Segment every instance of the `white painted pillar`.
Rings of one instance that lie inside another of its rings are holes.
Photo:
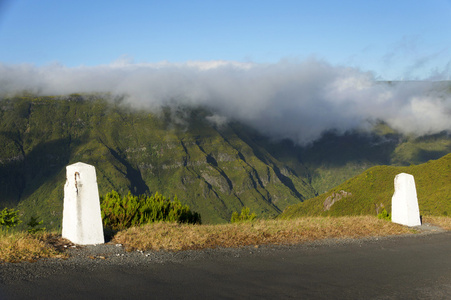
[[[62,236],[76,244],[84,245],[93,244],[100,244],[104,242],[103,226],[101,216],[99,195],[96,177],[95,167],[94,166],[79,162],[66,167],[66,181],[64,189],[64,204],[63,213]]]
[[[391,214],[392,222],[408,226],[416,226],[421,225],[418,201],[417,196],[414,178],[414,176],[409,174],[401,173],[396,176],[394,182],[395,187],[395,191],[392,200],[392,210]]]

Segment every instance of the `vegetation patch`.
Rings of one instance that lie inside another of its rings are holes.
[[[222,247],[237,247],[267,245],[281,245],[298,244],[311,241],[332,238],[361,238],[373,236],[384,236],[416,233],[416,231],[404,226],[371,216],[353,216],[351,217],[306,217],[288,220],[256,220],[252,222],[241,222],[229,224],[208,225],[162,222],[148,224],[138,227],[132,227],[118,232],[111,243],[121,243],[129,251],[133,250],[170,251],[193,250]],[[0,262],[34,261],[41,258],[67,258],[66,249],[73,244],[69,241],[54,233],[40,232],[33,234],[23,232],[8,233],[3,230],[0,234]],[[423,221],[451,230],[451,217],[424,217]]]
[[[57,247],[54,241],[60,239],[55,234],[47,233],[43,233],[31,234],[23,232],[10,233],[0,232],[0,262],[34,261],[41,258],[48,258],[52,257],[59,258],[64,258],[68,256],[60,251]]]
[[[160,223],[150,224],[140,227],[134,227],[117,233],[113,241],[122,244],[129,250],[166,250],[173,251],[223,247],[239,247],[252,245],[283,244],[296,244],[320,239],[333,238],[360,238],[370,236],[382,236],[412,233],[412,230],[404,226],[378,219],[373,216],[357,216],[353,217],[308,217],[289,220],[258,220],[254,222],[245,222],[229,224],[211,225],[198,225],[167,223]]]
[[[424,222],[422,223],[430,223],[437,226],[441,227],[446,230],[451,230],[451,218],[446,216],[425,216],[422,221]]]
[[[255,213],[250,213],[250,208],[246,207],[243,207],[240,214],[237,212],[233,212],[231,218],[231,223],[247,222],[251,222],[255,220],[257,216],[256,215]]]
[[[376,216],[380,219],[387,220],[387,221],[391,221],[391,214],[388,213],[385,209],[385,208]]]
[[[4,227],[8,230],[9,228],[14,227],[21,223],[22,222],[19,218],[19,211],[14,209],[12,209],[4,208],[0,213],[0,226]]]
[[[178,194],[183,203],[202,215],[204,224],[228,223],[233,212],[247,206],[260,217],[273,218],[287,207],[331,190],[348,179],[376,165],[411,165],[442,157],[451,152],[451,138],[448,132],[419,138],[404,136],[382,123],[376,124],[372,132],[325,132],[322,138],[305,147],[286,140],[274,142],[251,127],[233,121],[217,129],[208,119],[215,112],[199,107],[165,107],[158,113],[132,109],[119,99],[106,94],[74,94],[66,96],[35,96],[25,93],[0,99],[0,210],[6,207],[18,209],[24,222],[16,226],[25,230],[29,219],[37,215],[48,230],[61,230],[63,205],[63,190],[66,166],[81,161],[95,166],[100,195],[115,190],[125,196],[130,189],[133,195],[152,194],[158,191],[172,198]],[[354,198],[363,196],[345,188],[332,191],[339,195],[341,190],[352,193],[332,205],[326,214],[335,215]],[[436,191],[445,195],[446,188]],[[439,213],[451,212],[447,207]],[[450,183],[444,178],[445,186]]]
[[[158,193],[150,197],[145,195],[135,196],[130,193],[123,197],[114,190],[101,198],[101,213],[104,226],[114,230],[120,230],[134,226],[138,226],[149,223],[166,221],[167,222],[192,223],[192,224],[201,223],[201,219],[200,214],[191,211],[187,205],[182,205],[176,196],[171,200]]]
[[[420,211],[421,215],[447,216],[451,209],[451,153],[437,160],[432,160],[420,165],[414,165],[406,167],[382,166],[373,167],[341,184],[328,192],[298,204],[287,207],[279,217],[283,219],[296,218],[306,216],[334,216],[357,215],[378,215],[384,208],[389,215],[391,211],[391,201],[394,191],[394,177],[400,173],[406,173],[414,175]]]

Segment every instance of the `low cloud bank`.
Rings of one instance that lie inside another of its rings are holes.
[[[61,95],[73,93],[108,92],[118,95],[126,95],[126,99],[134,106],[156,110],[166,104],[201,105],[209,108],[216,113],[208,119],[222,125],[229,120],[237,120],[253,126],[264,134],[278,138],[288,138],[300,144],[306,144],[320,137],[325,130],[335,129],[341,132],[358,128],[365,128],[374,121],[381,120],[403,133],[423,135],[451,129],[451,97],[450,84],[445,82],[409,82],[385,83],[377,82],[373,74],[353,68],[334,66],[321,60],[311,59],[300,62],[284,61],[274,64],[257,64],[219,61],[203,62],[140,64],[120,61],[107,65],[70,68],[57,64],[40,67],[25,64],[21,65],[0,64],[0,94],[8,95],[25,90],[42,95]]]

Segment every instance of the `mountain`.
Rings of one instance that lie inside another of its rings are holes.
[[[448,215],[451,211],[451,153],[437,160],[432,160],[422,164],[403,167],[387,166],[379,166],[373,167],[350,179],[326,193],[298,204],[287,207],[279,218],[291,218],[303,216],[333,216],[375,214],[385,209],[391,213],[391,201],[394,191],[394,177],[400,173],[408,173],[414,176],[420,210],[421,215]]]
[[[205,223],[212,223],[228,221],[232,212],[240,210],[242,206],[248,206],[259,215],[271,217],[280,213],[286,206],[314,196],[315,192],[306,179],[298,176],[262,148],[257,148],[250,140],[246,140],[246,131],[237,124],[217,128],[207,121],[208,112],[201,109],[177,108],[166,108],[158,115],[143,111],[136,111],[119,103],[109,102],[104,97],[72,95],[67,97],[19,97],[2,100],[0,106],[1,120],[0,129],[0,195],[4,205],[18,205],[19,209],[28,215],[37,213],[47,221],[54,221],[51,225],[60,224],[65,176],[65,166],[80,161],[96,166],[100,195],[113,189],[124,194],[130,190],[133,194],[153,193],[157,191],[171,197],[177,195],[181,201],[200,213]]]
[[[275,217],[287,207],[314,197],[375,165],[386,164],[408,165],[440,157],[451,152],[451,138],[446,132],[421,138],[403,136],[382,123],[376,123],[372,132],[326,132],[319,140],[308,146],[299,146],[287,140],[274,141],[255,129],[238,122],[223,124],[212,122],[213,112],[201,107],[184,107],[170,104],[155,113],[130,107],[121,99],[106,95],[74,95],[53,97],[25,95],[0,99],[0,206],[18,207],[26,218],[36,214],[45,221],[47,228],[59,228],[61,221],[66,165],[81,161],[96,166],[100,195],[105,194],[113,189],[123,194],[129,191],[138,194],[159,192],[170,197],[177,195],[182,202],[201,214],[204,223],[228,222],[233,212],[247,206],[260,217]]]

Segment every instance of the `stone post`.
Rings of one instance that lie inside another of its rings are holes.
[[[84,245],[104,243],[103,226],[101,216],[99,195],[96,177],[95,167],[84,163],[79,162],[66,167],[66,181],[64,189],[64,202],[63,213],[62,236],[76,244]]]
[[[395,191],[392,200],[392,210],[391,214],[392,222],[408,226],[416,226],[421,225],[418,201],[417,196],[414,178],[411,174],[401,173],[396,176],[394,182],[395,187]]]

